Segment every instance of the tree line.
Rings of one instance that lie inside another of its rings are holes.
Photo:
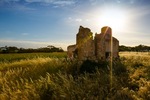
[[[8,46],[10,47],[4,46],[6,47],[0,47],[0,53],[37,53],[42,52],[40,53],[44,52],[48,53],[49,52],[64,52],[64,51],[61,47],[57,47],[50,45],[46,46],[48,47],[43,47],[35,49],[31,48],[26,48],[28,49],[24,48],[18,48],[14,46]],[[122,45],[120,46],[119,47],[119,51],[127,51],[142,52],[149,52],[150,50],[150,46],[142,45],[140,45],[133,47]]]
[[[14,46],[8,46],[10,47],[4,46],[6,47],[0,47],[0,53],[42,53],[43,52],[47,53],[50,52],[48,53],[53,52],[64,52],[64,51],[61,47],[57,47],[50,45],[46,47],[36,48],[38,49],[29,48],[25,49],[27,48],[18,48]]]
[[[150,46],[142,45],[140,45],[133,47],[121,45],[120,47],[119,45],[119,51],[128,51],[141,52],[149,52],[150,50]]]

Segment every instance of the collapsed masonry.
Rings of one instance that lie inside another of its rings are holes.
[[[76,58],[81,61],[90,60],[98,61],[105,60],[109,59],[112,54],[113,59],[114,58],[118,58],[119,54],[118,56],[119,50],[118,51],[119,46],[119,42],[116,38],[112,37],[112,31],[110,27],[106,26],[102,28],[101,29],[101,33],[99,34],[96,33],[94,39],[93,38],[93,34],[89,28],[85,28],[81,26],[80,25],[79,31],[76,36],[76,43],[75,45],[71,45],[67,47],[68,53],[67,51],[68,57],[68,58],[72,59]]]

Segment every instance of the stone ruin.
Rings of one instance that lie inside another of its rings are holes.
[[[89,28],[85,28],[81,26],[80,25],[79,31],[76,36],[76,43],[75,45],[71,45],[67,47],[67,54],[69,59],[76,59],[80,61],[90,60],[94,61],[98,61],[107,60],[111,58],[109,57],[118,58],[119,56],[119,42],[116,38],[112,37],[112,29],[110,27],[106,26],[101,28],[101,33],[99,34],[96,33],[93,39],[93,34]]]

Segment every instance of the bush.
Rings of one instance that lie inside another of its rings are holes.
[[[79,72],[79,73],[83,74],[84,73],[92,73],[96,72],[96,69],[102,68],[100,69],[106,70],[108,65],[108,63],[106,61],[96,62],[88,60],[87,60],[85,61],[84,61],[80,67]]]

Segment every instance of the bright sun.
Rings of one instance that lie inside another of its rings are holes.
[[[99,22],[100,26],[110,26],[113,30],[117,31],[121,31],[125,26],[126,21],[126,17],[124,12],[119,10],[106,10],[99,16],[98,21],[99,19],[98,24]]]

